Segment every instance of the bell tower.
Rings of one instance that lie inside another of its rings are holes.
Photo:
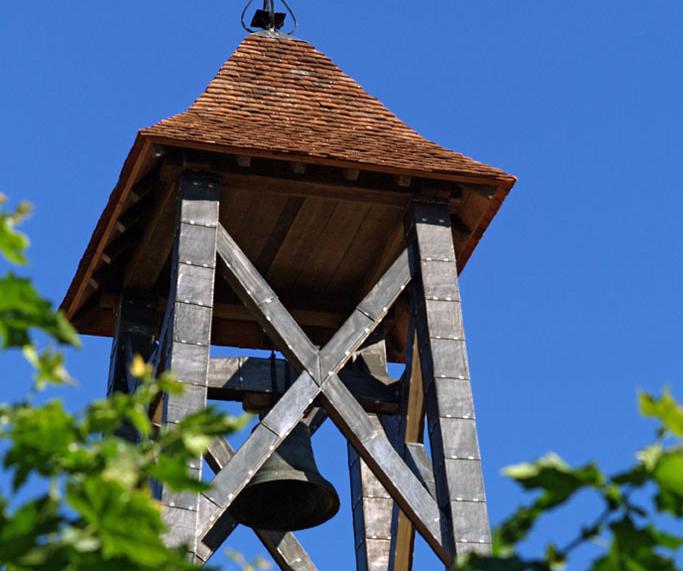
[[[169,369],[187,386],[182,395],[169,395],[153,414],[158,423],[173,424],[212,400],[233,400],[260,414],[260,422],[237,451],[224,440],[214,441],[204,458],[215,475],[212,488],[204,494],[159,493],[172,544],[189,543],[193,560],[206,563],[240,522],[252,527],[282,570],[316,570],[293,531],[331,518],[338,506],[337,493],[317,470],[311,452],[311,437],[323,422],[333,422],[348,442],[350,484],[353,515],[357,570],[410,571],[415,531],[421,535],[446,566],[462,553],[489,551],[490,538],[473,399],[457,278],[515,181],[514,177],[426,140],[406,125],[309,43],[279,32],[275,23],[284,21],[269,1],[252,24],[266,29],[248,35],[189,110],[140,131],[61,306],[81,333],[113,337],[108,391],[133,391],[127,368],[133,354],[140,353],[160,370]],[[282,358],[213,358],[214,346],[277,351]],[[388,376],[387,362],[406,363],[405,373],[398,380]],[[258,504],[267,497],[282,502],[279,517]],[[187,468],[201,478],[202,457]]]

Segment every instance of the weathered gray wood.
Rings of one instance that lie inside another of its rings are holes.
[[[340,429],[391,496],[399,505],[443,562],[449,566],[452,562],[452,552],[441,545],[441,516],[437,504],[424,487],[395,450],[383,430],[379,430],[337,376],[333,375],[327,379],[323,386],[322,401],[331,418]]]
[[[257,531],[256,533],[281,570],[286,571],[318,571],[316,567],[303,547],[296,539],[293,534],[289,533],[272,531],[266,532]]]
[[[418,477],[420,481],[434,499],[437,497],[435,480],[431,461],[423,443],[405,443],[406,453],[405,457],[407,464]]]
[[[304,372],[271,410],[266,415],[225,467],[215,477],[212,489],[203,494],[217,506],[215,511],[209,516],[208,521],[200,521],[200,539],[210,532],[214,522],[225,512],[239,493],[301,419],[319,393],[319,387],[307,372]]]
[[[489,529],[466,350],[450,216],[447,204],[431,204],[414,202],[407,219],[410,260],[414,278],[413,293],[413,312],[419,344],[420,361],[424,385],[437,498],[440,509],[447,515],[442,524],[443,542],[459,554],[474,550],[484,553],[490,549],[491,538]]]
[[[254,530],[261,541],[282,571],[316,571],[316,568],[305,550],[292,533]],[[213,530],[198,546],[198,556],[203,562],[207,562],[226,540],[238,524],[226,511],[219,523]],[[225,467],[234,454],[232,447],[224,438],[216,438],[211,444],[205,455],[205,459],[213,471],[217,473]],[[200,520],[207,517],[216,506],[205,497],[201,495],[200,502]]]
[[[425,410],[424,405],[424,394],[422,378],[419,361],[419,354],[414,328],[414,318],[410,321],[407,341],[406,368],[401,383],[401,400],[397,443],[395,447],[412,471],[424,485],[424,480],[411,458],[408,447],[411,443],[421,443],[423,439]],[[390,557],[390,571],[410,571],[413,567],[413,561],[415,537],[415,529],[412,523],[400,509],[395,504],[392,522],[392,541]]]
[[[209,399],[243,401],[246,395],[253,394],[271,398],[262,400],[271,404],[285,393],[288,378],[297,373],[290,369],[285,361],[277,360],[273,363],[269,358],[230,358],[228,359],[211,359],[209,367]],[[356,367],[347,366],[338,374],[367,412],[397,414],[399,405],[398,383],[385,374],[383,377],[375,376]],[[272,384],[275,379],[275,388]]]
[[[394,502],[349,442],[348,449],[350,478],[351,482],[351,495],[356,557],[356,571],[388,571],[389,555],[391,543],[391,516]]]
[[[303,422],[308,426],[310,431],[312,435],[317,431],[328,418],[327,412],[321,408],[312,408],[303,420]]]
[[[277,345],[288,361],[300,371],[306,369],[314,379],[319,375],[319,363],[317,350],[298,324],[280,302],[274,292],[225,229],[221,226],[218,233],[218,253],[222,263],[222,274],[246,306],[252,310],[256,319]]]
[[[350,443],[348,443],[348,451],[356,558],[356,571],[388,571],[389,565],[394,501]],[[383,331],[377,331],[356,354],[343,372],[366,372],[379,378],[387,378],[387,368],[386,347]],[[369,415],[378,430],[384,430],[382,423],[376,415]],[[386,423],[390,429],[398,427],[397,423]]]
[[[411,278],[408,255],[404,250],[379,281],[370,291],[361,302],[358,307],[337,332],[321,352],[321,379],[339,372],[355,351],[365,342],[385,316],[391,306],[410,282]]]
[[[203,540],[251,478],[266,461],[299,421],[318,396],[326,375],[331,371],[337,371],[351,358],[352,352],[364,343],[380,323],[384,310],[374,321],[357,311],[346,321],[338,333],[322,351],[318,352],[300,328],[296,327],[294,344],[288,344],[291,332],[287,328],[294,322],[267,284],[225,230],[219,227],[218,252],[226,267],[225,275],[240,294],[244,304],[252,306],[256,318],[272,328],[274,341],[287,344],[287,348],[294,359],[293,365],[302,372],[298,379],[263,419],[224,469],[216,475],[213,488],[204,495],[217,506],[206,521],[201,521],[199,539]],[[386,279],[383,286],[387,291],[382,299],[374,289],[363,302],[368,309],[374,307],[371,299],[395,300],[405,286],[404,269],[407,263],[407,256],[401,256],[385,276],[402,275],[401,279]],[[305,362],[326,362],[326,374],[313,367],[306,367]],[[351,396],[352,408],[357,415],[359,408],[363,419],[368,420],[361,406]],[[331,378],[332,385],[340,384],[347,390],[339,378],[334,374]],[[402,462],[399,470],[415,479]],[[343,399],[332,399],[331,402],[346,403]],[[328,414],[333,405],[327,407]]]
[[[186,173],[181,177],[178,195],[178,208],[176,242],[173,258],[168,308],[169,317],[165,334],[167,346],[166,367],[175,373],[179,381],[185,385],[185,391],[181,394],[166,395],[162,413],[163,423],[171,427],[189,415],[202,410],[206,406],[208,369],[216,250],[216,228],[218,220],[220,194],[217,180],[210,175],[198,173]],[[169,530],[165,539],[170,546],[188,544],[191,558],[200,560],[196,535],[199,520],[200,498],[196,493],[177,493],[164,488],[161,493],[162,512]],[[202,458],[198,457],[190,462],[188,468],[197,479],[201,479]],[[203,268],[199,274],[195,268]]]

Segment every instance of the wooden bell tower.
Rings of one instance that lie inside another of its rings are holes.
[[[114,337],[108,391],[134,391],[126,370],[136,352],[174,373],[188,388],[183,394],[165,399],[158,421],[172,425],[211,400],[242,401],[249,409],[269,407],[258,426],[237,452],[223,440],[213,443],[205,459],[216,475],[212,489],[205,494],[174,494],[164,489],[160,494],[171,543],[189,543],[195,561],[206,562],[237,526],[227,508],[293,428],[302,420],[314,431],[329,418],[348,441],[357,570],[411,570],[414,533],[420,533],[446,566],[462,553],[489,551],[490,537],[457,277],[514,183],[514,177],[423,139],[308,43],[272,31],[249,34],[191,109],[140,132],[61,306],[81,333]],[[254,530],[282,570],[311,571],[317,568],[292,533]],[[286,360],[212,358],[211,346],[278,350]],[[386,361],[407,363],[401,379],[388,377]],[[190,468],[201,477],[201,457]],[[426,451],[424,437],[430,438],[431,457]]]

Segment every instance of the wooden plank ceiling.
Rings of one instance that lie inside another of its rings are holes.
[[[461,257],[461,268],[499,204],[496,186],[423,180],[376,173],[350,172],[341,168],[238,157],[227,157],[205,152],[171,151],[151,161],[128,197],[89,282],[88,290],[70,316],[81,333],[110,336],[113,332],[115,309],[124,288],[154,290],[158,293],[160,315],[168,298],[169,264],[173,241],[175,212],[175,184],[181,171],[192,167],[222,175],[220,221],[315,342],[324,344],[404,247],[403,216],[410,199],[420,195],[450,199],[455,242]],[[216,278],[213,342],[219,345],[268,349],[272,344],[221,277]],[[403,359],[405,333],[408,325],[407,304],[404,298],[389,315],[386,322],[391,359]]]

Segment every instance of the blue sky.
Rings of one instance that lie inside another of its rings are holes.
[[[316,45],[403,119],[428,138],[515,174],[520,180],[462,275],[465,318],[491,518],[497,523],[523,499],[515,487],[500,475],[501,467],[555,450],[573,463],[597,458],[608,470],[623,467],[652,435],[652,426],[636,416],[637,389],[659,390],[668,382],[682,399],[683,253],[680,216],[683,209],[683,4],[678,0],[565,1],[549,0],[417,2],[292,2],[302,24],[297,35]],[[27,228],[33,240],[30,272],[43,292],[60,301],[138,129],[187,108],[244,36],[239,23],[241,1],[118,0],[114,3],[32,1],[0,4],[0,106],[4,133],[0,141],[0,192],[33,202],[37,210]],[[345,446],[329,422],[315,440],[320,467],[342,494],[342,512],[332,523],[300,536],[322,571],[353,569],[353,550]],[[86,337],[83,350],[68,359],[81,387],[67,397],[73,407],[105,393],[109,341]],[[530,548],[548,539],[570,540],[572,518],[590,514],[591,498],[583,498],[573,510],[556,514],[539,531]],[[12,356],[3,363],[2,398],[18,397],[26,368]],[[234,534],[230,546],[252,555],[263,551],[247,529]],[[426,548],[418,546],[416,569],[440,568]],[[571,569],[580,569],[587,553]]]

